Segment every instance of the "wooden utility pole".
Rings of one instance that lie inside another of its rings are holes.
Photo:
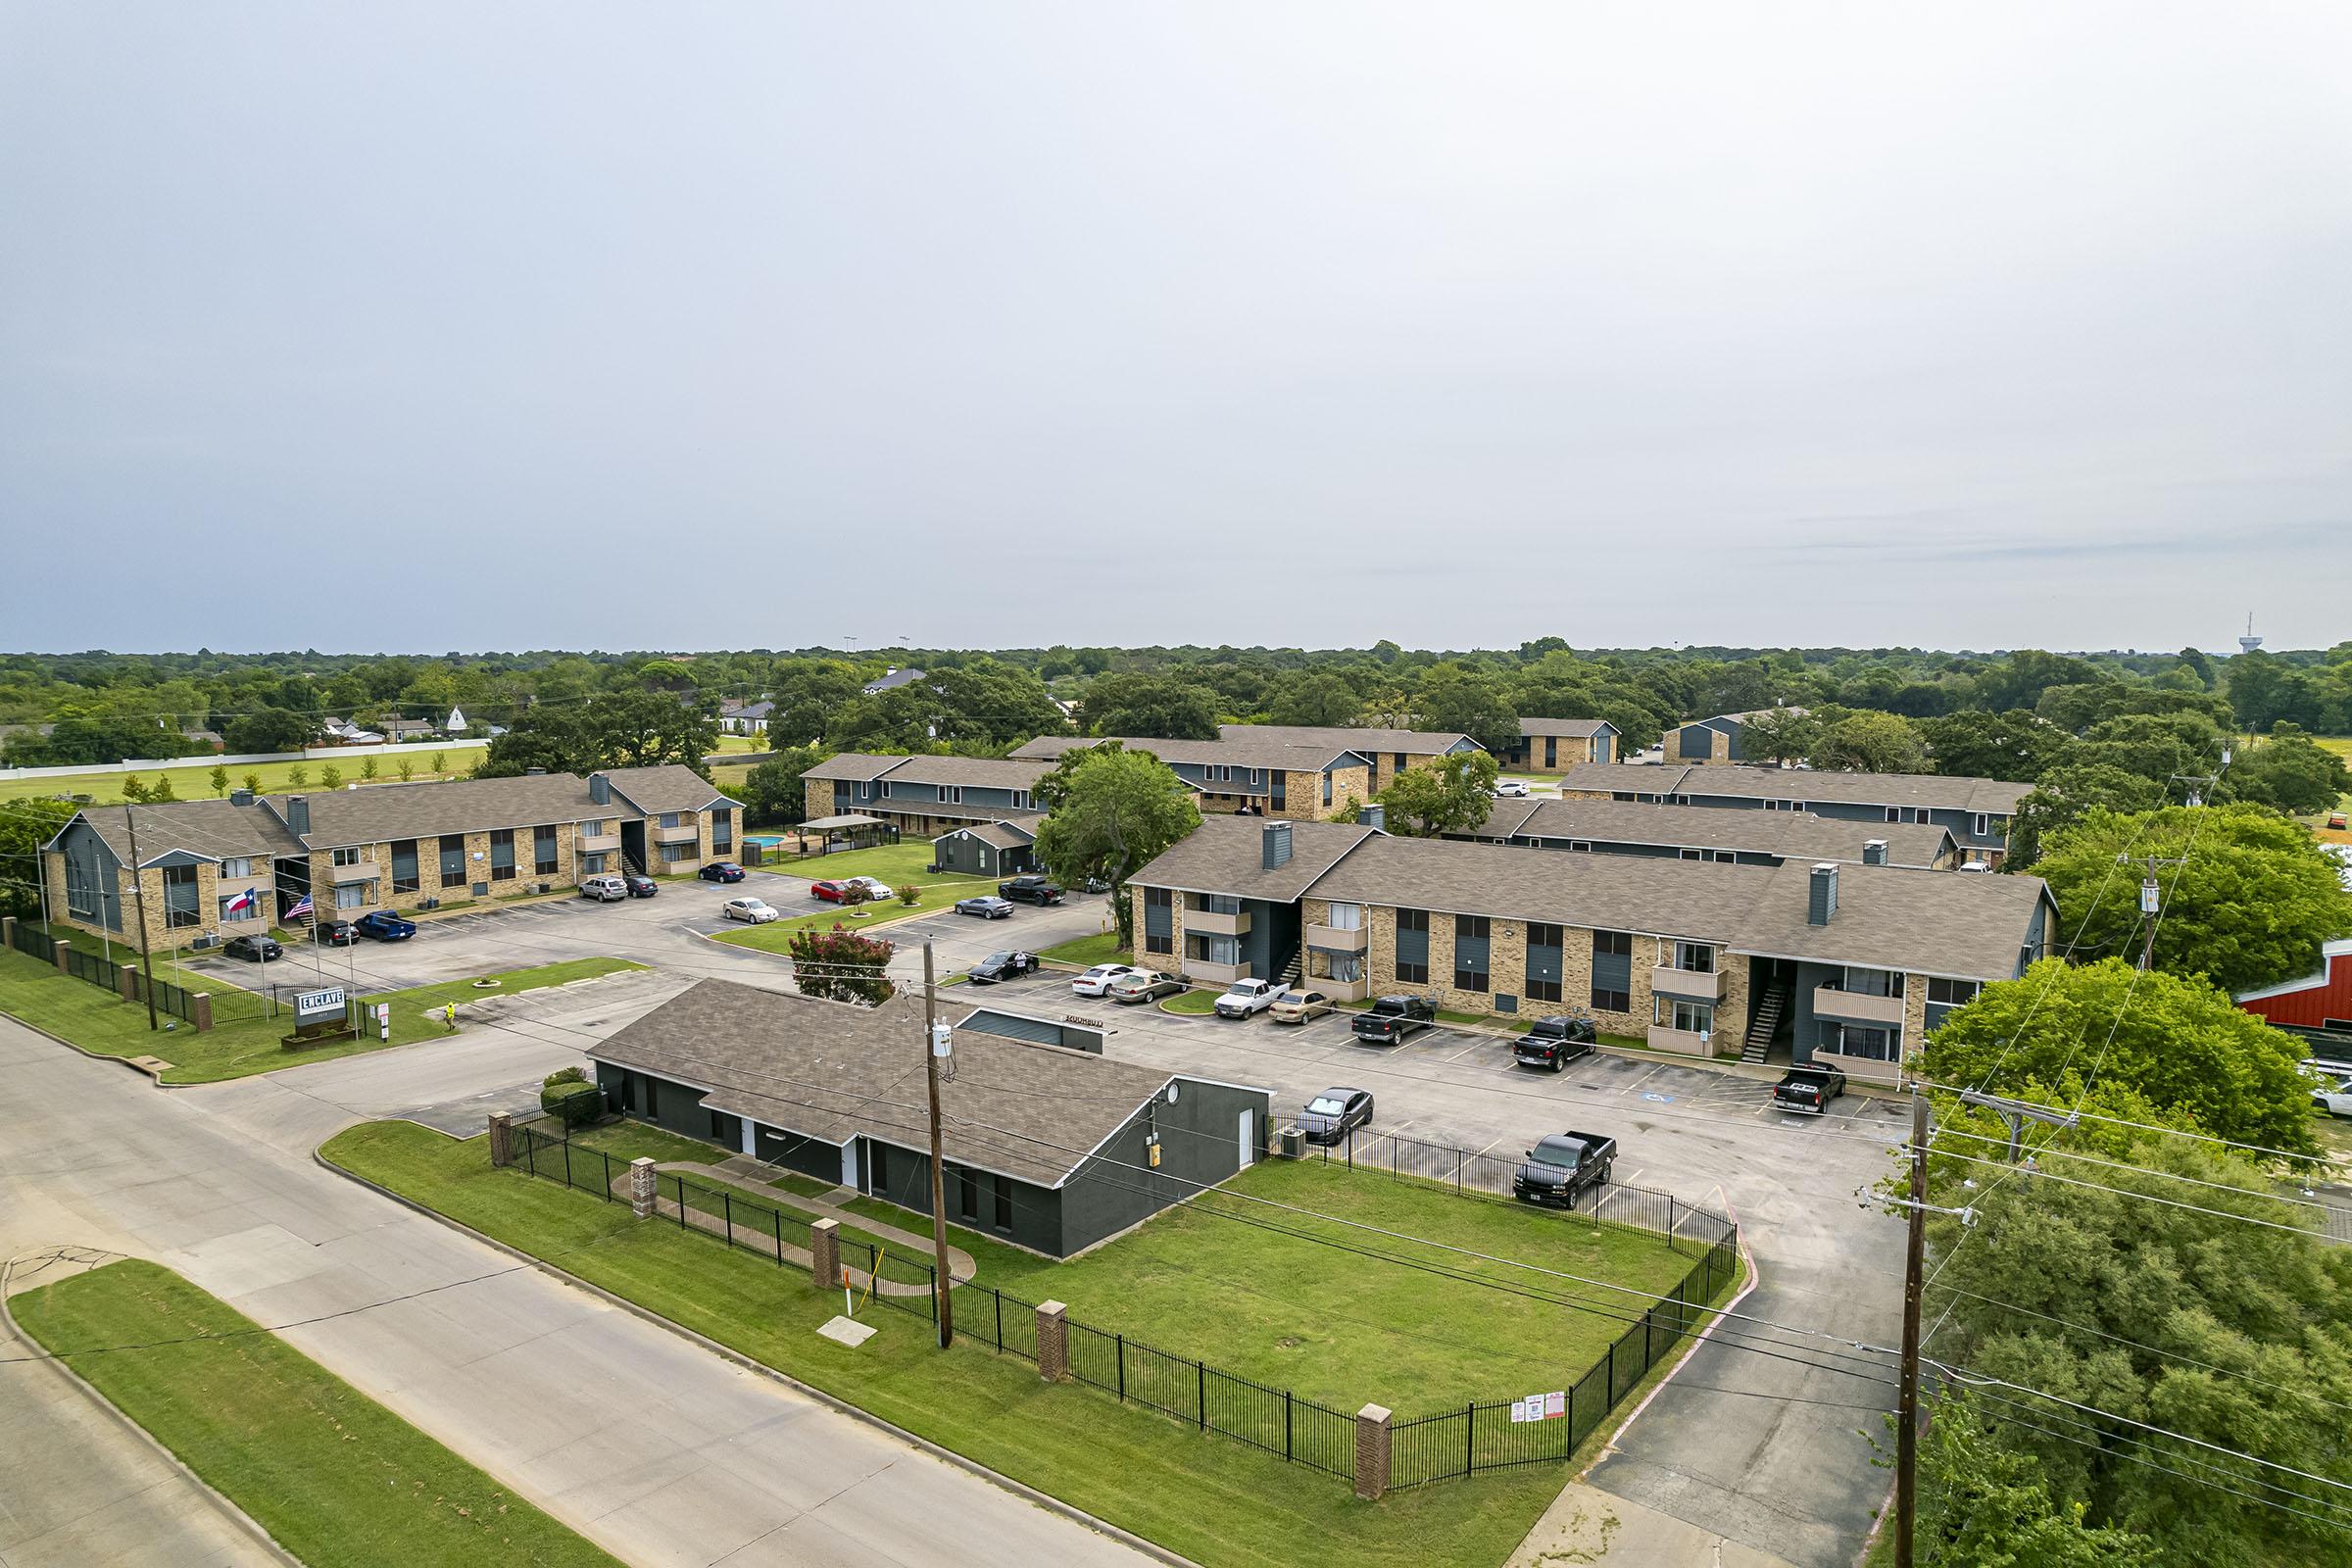
[[[1912,1568],[1915,1525],[1916,1461],[1919,1421],[1918,1394],[1925,1244],[1929,1113],[1928,1101],[1914,1089],[1907,1240],[1898,1406],[1897,1464],[1895,1498],[1895,1568]]]
[[[927,939],[923,947],[925,1021],[924,1042],[928,1095],[930,1160],[930,1201],[933,1233],[935,1310],[939,1347],[944,1350],[953,1343],[952,1287],[944,1211],[944,1181],[940,1089],[940,1042],[938,1030],[933,946]]]
[[[138,929],[147,1009],[151,1031],[159,1030],[151,951],[144,898],[143,871],[137,847],[135,827],[135,807],[126,802],[124,808],[130,854],[133,895],[138,916]]]

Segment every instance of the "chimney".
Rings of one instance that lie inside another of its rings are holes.
[[[1261,830],[1261,869],[1275,870],[1292,858],[1292,825],[1287,819],[1265,823]]]
[[[1873,839],[1865,843],[1862,858],[1862,862],[1867,865],[1883,866],[1887,864],[1887,841],[1881,839]]]
[[[1359,824],[1377,831],[1385,831],[1385,806],[1376,802],[1367,802],[1360,807],[1358,818]]]
[[[253,791],[247,788],[239,787],[232,791],[230,797],[231,804],[240,807],[251,807],[255,801],[255,795]]]
[[[1828,926],[1836,913],[1838,902],[1838,865],[1834,862],[1819,862],[1810,872],[1807,924],[1814,926]]]
[[[590,797],[593,803],[601,806],[611,804],[611,788],[608,776],[602,772],[592,772],[588,779]]]
[[[311,830],[309,803],[305,797],[297,795],[288,797],[285,803],[284,815],[287,827],[295,836],[307,838]]]

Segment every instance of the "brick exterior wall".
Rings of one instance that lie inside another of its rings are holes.
[[[1172,893],[1170,915],[1171,951],[1164,954],[1149,952],[1144,888],[1130,885],[1129,891],[1135,945],[1135,955],[1132,961],[1139,966],[1181,975],[1185,950],[1184,931],[1185,905],[1183,893]]]
[[[1595,750],[1599,738],[1549,737],[1536,736],[1522,739],[1528,754],[1523,761],[1506,764],[1504,771],[1533,774],[1551,774],[1563,772],[1584,762],[1601,760]],[[1544,759],[1546,739],[1557,739],[1556,761],[1547,765]]]
[[[835,814],[833,808],[835,784],[833,780],[805,779],[804,820],[818,819]]]
[[[1731,760],[1729,755],[1730,737],[1722,731],[1710,730],[1704,732],[1710,737],[1708,751],[1703,754],[1685,754],[1681,747],[1682,731],[1680,727],[1668,730],[1662,741],[1664,762],[1696,765],[1728,764]]]

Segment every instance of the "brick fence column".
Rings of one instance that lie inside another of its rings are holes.
[[[1056,1300],[1048,1300],[1036,1308],[1037,1362],[1041,1378],[1049,1382],[1059,1382],[1066,1378],[1068,1370],[1066,1305]]]
[[[55,966],[61,974],[68,972],[68,961],[69,942],[63,939],[55,941],[53,956]]]
[[[493,1168],[502,1168],[511,1165],[514,1146],[512,1113],[502,1111],[491,1111],[488,1116],[488,1130],[490,1158]]]
[[[140,998],[138,987],[139,971],[127,962],[118,967],[117,980],[120,995],[125,1002],[138,1002]]]
[[[0,949],[12,949],[15,944],[15,932],[17,924],[17,916],[0,916]]]
[[[1391,1410],[1376,1404],[1365,1404],[1355,1416],[1354,1490],[1357,1497],[1379,1501],[1390,1486],[1392,1453]]]
[[[640,1220],[654,1216],[657,1175],[654,1160],[650,1157],[641,1157],[632,1161],[629,1170],[629,1195],[633,1215]]]
[[[208,1032],[213,1026],[212,1006],[209,993],[195,993],[190,996],[190,1023],[199,1032]]]
[[[809,1227],[812,1284],[821,1291],[837,1288],[842,1283],[838,1237],[839,1221],[829,1218],[815,1220]]]

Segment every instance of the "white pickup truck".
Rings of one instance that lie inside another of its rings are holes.
[[[1239,1019],[1251,1016],[1271,1006],[1282,995],[1282,987],[1268,981],[1257,979],[1242,979],[1232,983],[1228,990],[1217,998],[1213,1009],[1219,1017]]]

